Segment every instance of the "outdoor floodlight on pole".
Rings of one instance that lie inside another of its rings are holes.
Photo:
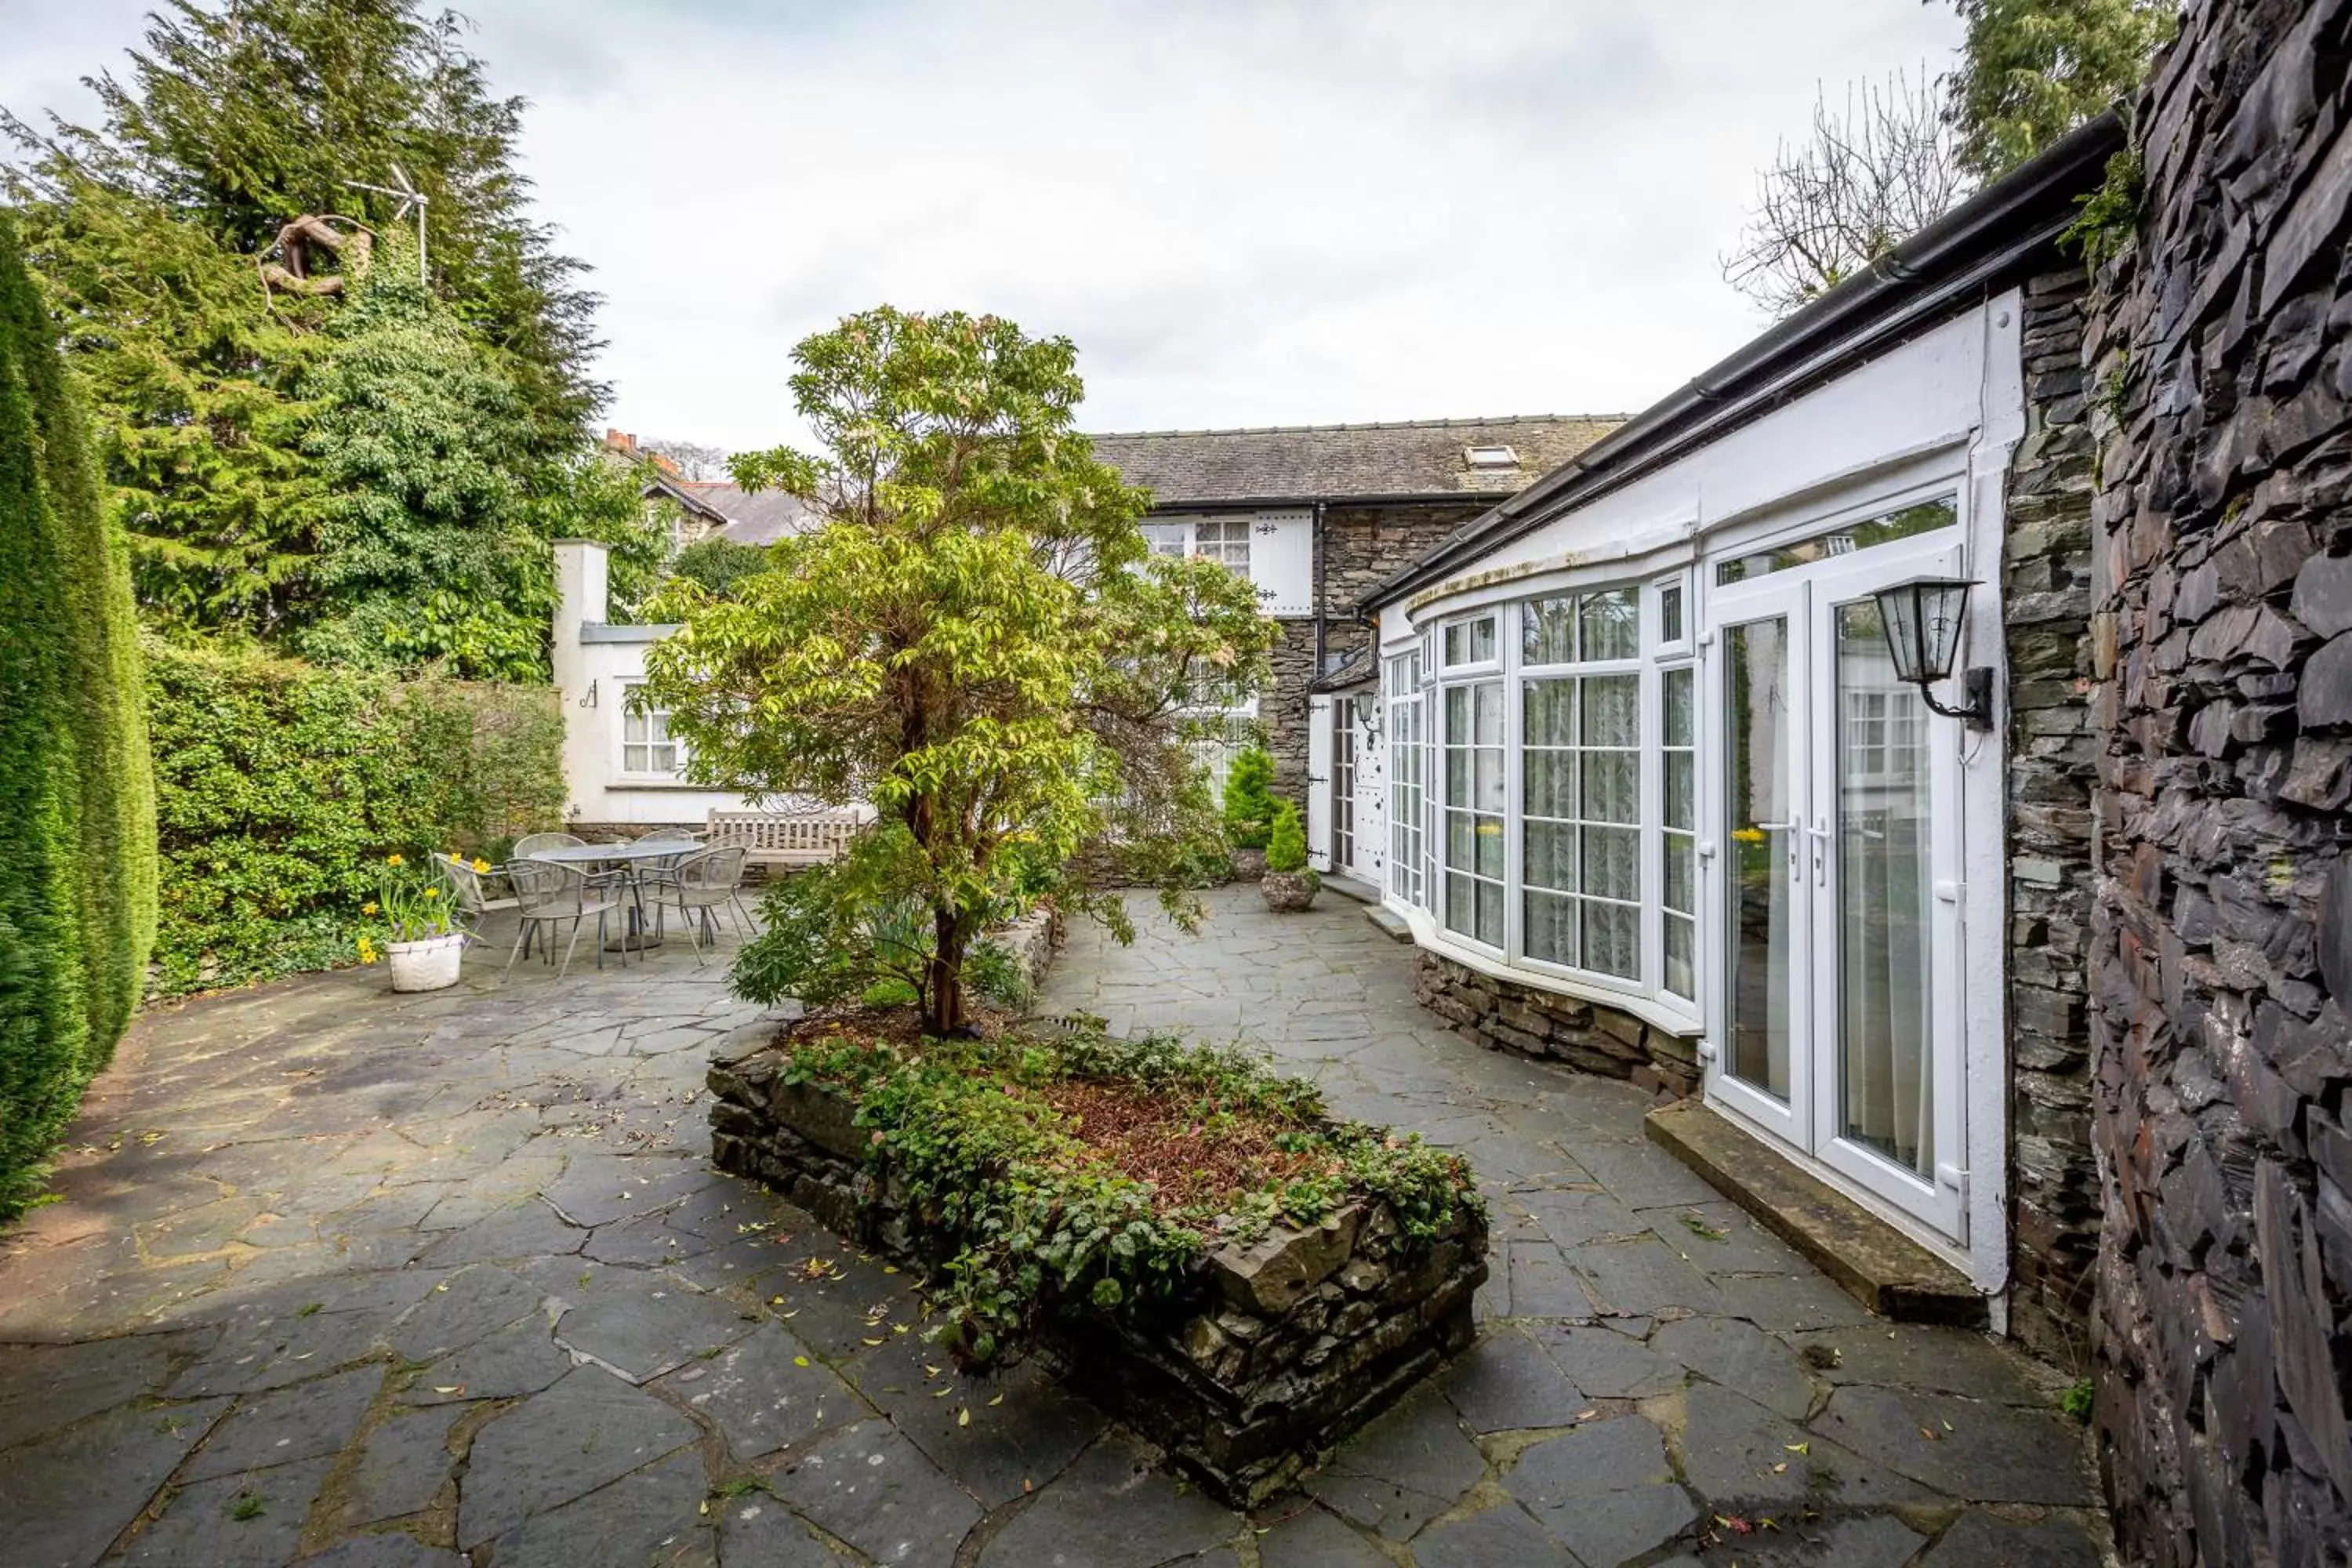
[[[1953,674],[1969,594],[1974,584],[1967,580],[1926,576],[1882,588],[1876,594],[1883,628],[1898,679],[1916,686],[1927,707],[1937,714],[1963,721],[1974,729],[1990,730],[1993,727],[1994,669],[1990,667],[1974,667],[1966,671],[1963,683],[1968,700],[1964,707],[1953,708],[1937,701],[1929,688]]]

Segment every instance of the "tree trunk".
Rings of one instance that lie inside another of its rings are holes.
[[[971,1033],[961,979],[966,941],[961,919],[943,911],[935,911],[935,942],[925,985],[925,1032],[936,1037],[959,1037]]]

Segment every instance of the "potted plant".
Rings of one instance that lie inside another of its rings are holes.
[[[1277,912],[1295,912],[1310,908],[1319,889],[1319,877],[1307,867],[1307,853],[1303,827],[1296,805],[1285,800],[1276,809],[1265,858],[1265,869],[1259,884],[1268,910]]]
[[[454,913],[442,885],[408,868],[403,854],[388,854],[379,876],[379,897],[362,905],[362,913],[376,922],[384,938],[383,955],[388,961],[394,992],[421,992],[448,987],[458,980],[465,935],[454,929]],[[362,933],[358,944],[362,963],[373,963],[377,955],[373,931]]]
[[[1269,752],[1262,746],[1254,745],[1235,754],[1230,765],[1223,802],[1223,824],[1235,878],[1254,881],[1264,875],[1268,866],[1266,853],[1272,832],[1276,805],[1271,788],[1275,767]]]

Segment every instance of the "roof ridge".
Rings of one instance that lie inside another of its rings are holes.
[[[1371,430],[1467,428],[1524,424],[1623,423],[1627,415],[1580,413],[1451,417],[1409,420],[1193,428],[1175,427],[1133,430],[1085,432],[1091,438],[1160,436],[1216,436],[1314,433]]]

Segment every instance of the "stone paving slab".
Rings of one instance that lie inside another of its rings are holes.
[[[59,1197],[0,1238],[0,1506],[11,1566],[148,1563],[438,1568],[658,1563],[727,1568],[1605,1568],[1613,1563],[2099,1564],[2104,1540],[2078,1429],[2053,1412],[2051,1377],[1979,1335],[1879,1323],[1642,1138],[1639,1091],[1492,1054],[1447,1032],[1411,1001],[1411,956],[1345,907],[1276,921],[1245,888],[1213,894],[1204,934],[1186,940],[1139,906],[1140,940],[1124,950],[1079,927],[1043,1004],[1251,1039],[1323,1084],[1334,1105],[1464,1148],[1496,1208],[1480,1342],[1252,1519],[1224,1512],[1155,1466],[1153,1450],[1034,1364],[991,1384],[956,1378],[924,1344],[916,1284],[758,1188],[709,1170],[701,1079],[711,1043],[758,1016],[684,950],[565,977],[526,964],[505,990],[476,958],[454,991],[394,998],[378,971],[347,972],[151,1011],[95,1088],[59,1163]]]

